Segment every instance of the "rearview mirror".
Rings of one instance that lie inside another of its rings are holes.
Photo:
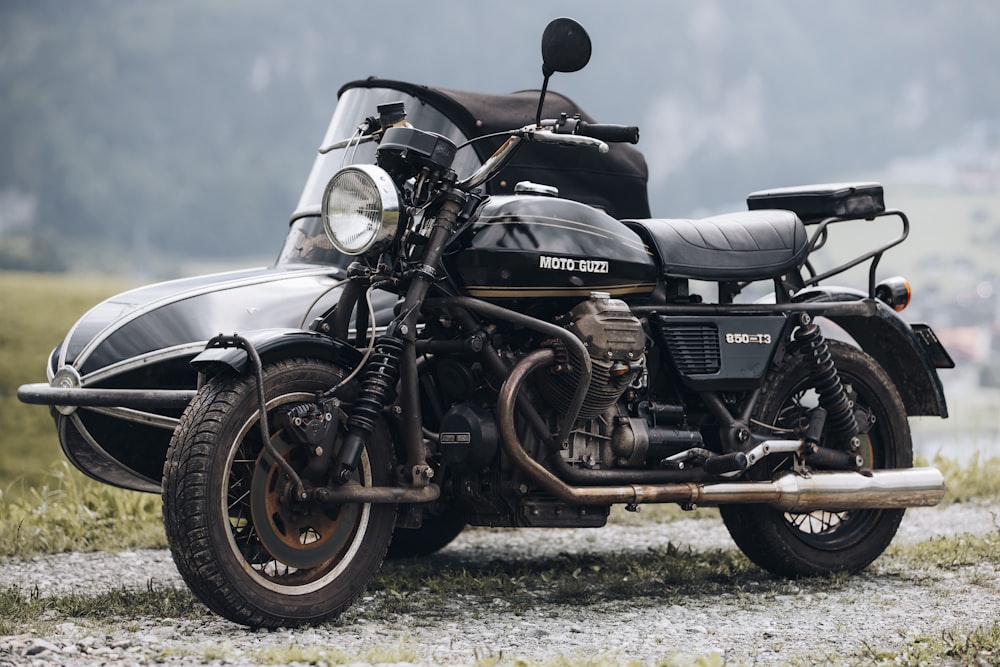
[[[543,33],[541,46],[543,61],[543,73],[546,77],[555,72],[575,72],[587,65],[591,56],[592,47],[590,39],[585,29],[575,20],[568,18],[557,18],[549,23]]]

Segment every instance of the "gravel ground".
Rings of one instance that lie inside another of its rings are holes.
[[[57,664],[70,666],[153,664],[253,664],[267,649],[282,650],[291,646],[342,651],[350,655],[369,655],[372,647],[412,649],[422,664],[473,664],[479,659],[502,656],[509,665],[516,656],[543,660],[553,656],[605,656],[609,664],[636,660],[650,665],[669,657],[716,655],[727,664],[767,664],[859,654],[866,646],[888,650],[915,635],[938,635],[942,630],[978,626],[1000,618],[1000,563],[983,563],[975,567],[902,574],[879,561],[867,570],[832,588],[775,581],[762,573],[730,593],[670,599],[634,607],[620,600],[571,606],[546,603],[513,614],[504,599],[460,599],[429,615],[398,614],[377,621],[363,613],[339,625],[289,631],[253,631],[219,619],[126,618],[117,624],[87,620],[39,622],[15,635],[0,636],[0,666]],[[712,517],[674,520],[667,525],[611,526],[597,530],[469,530],[440,554],[449,564],[495,559],[531,559],[564,553],[637,552],[669,543],[697,550],[734,548],[720,520]],[[15,586],[44,595],[72,592],[102,592],[113,588],[184,587],[167,551],[140,550],[121,553],[74,553],[23,560],[0,559],[0,589]],[[1000,504],[969,504],[909,510],[895,541],[918,541],[933,536],[991,532],[1000,527]],[[374,599],[366,596],[358,605],[362,612]]]

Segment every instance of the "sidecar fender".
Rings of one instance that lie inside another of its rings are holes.
[[[874,314],[866,316],[827,315],[828,319],[845,331],[864,351],[873,356],[892,378],[903,400],[909,416],[948,416],[947,404],[942,384],[936,368],[951,368],[955,365],[929,326],[921,324],[909,324],[892,309],[881,301],[875,300]],[[819,287],[800,291],[793,301],[813,303],[854,301],[867,298],[867,294],[854,289],[837,287]]]
[[[346,343],[314,331],[289,328],[273,328],[252,331],[241,335],[254,347],[264,364],[275,360],[300,356],[321,359],[352,369],[360,362],[362,355],[357,349]],[[210,373],[221,367],[226,367],[242,375],[253,371],[247,351],[240,347],[210,341],[206,349],[191,360],[190,366],[200,373]]]

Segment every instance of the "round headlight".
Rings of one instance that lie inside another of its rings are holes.
[[[341,169],[331,178],[324,191],[322,203],[322,218],[325,230],[335,248],[349,255],[359,255],[382,246],[394,236],[399,220],[400,205],[397,190],[390,176],[382,169],[374,165],[360,164]]]

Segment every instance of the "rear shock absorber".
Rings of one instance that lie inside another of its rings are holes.
[[[819,396],[819,403],[827,412],[827,420],[835,445],[841,442],[853,443],[860,431],[850,402],[833,361],[827,343],[818,326],[807,313],[801,313],[800,324],[794,339],[803,346],[805,361],[809,367],[814,386]]]
[[[348,481],[354,470],[361,451],[369,436],[373,433],[382,410],[395,399],[395,388],[400,376],[401,360],[405,343],[404,339],[397,333],[390,331],[376,341],[374,350],[366,364],[360,395],[353,405],[347,423],[348,431],[337,459],[336,477],[342,482]]]

